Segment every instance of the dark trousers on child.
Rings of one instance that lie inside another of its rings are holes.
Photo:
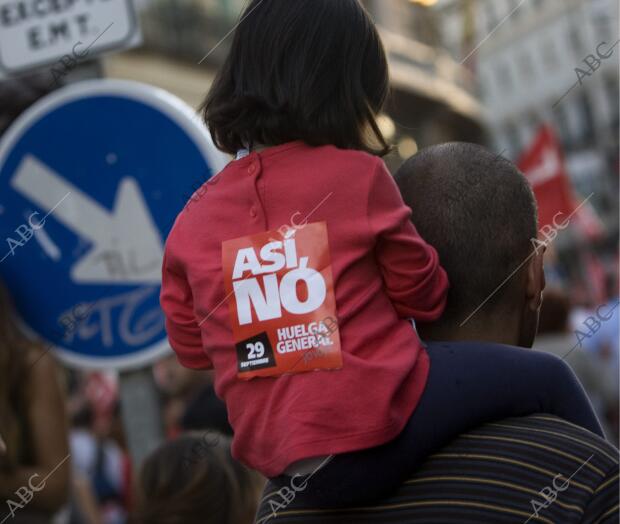
[[[426,345],[431,364],[428,381],[421,400],[401,434],[395,439],[379,447],[338,455],[311,475],[301,496],[305,503],[324,508],[350,507],[375,501],[391,494],[432,454],[460,435],[486,423],[517,416],[525,416],[537,413],[553,414],[602,436],[603,432],[586,394],[568,364],[554,356],[540,352],[496,344],[468,342],[452,343],[433,343]],[[283,475],[272,480],[279,486],[288,486],[292,478]],[[296,484],[301,484],[303,479],[297,479]]]

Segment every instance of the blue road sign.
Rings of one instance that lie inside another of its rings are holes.
[[[169,350],[159,300],[163,244],[174,219],[191,193],[226,164],[227,158],[216,150],[194,112],[179,99],[160,89],[138,83],[114,80],[95,80],[69,86],[39,101],[20,117],[0,140],[0,274],[11,292],[26,329],[48,342],[67,364],[81,368],[113,368],[123,370],[143,366]]]

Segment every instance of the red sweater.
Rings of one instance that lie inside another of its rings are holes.
[[[170,343],[184,366],[198,369],[215,368],[215,391],[225,401],[234,433],[233,456],[269,477],[279,475],[292,463],[302,459],[355,451],[381,445],[396,437],[409,419],[424,389],[430,362],[408,320],[432,321],[439,317],[445,305],[448,283],[435,250],[420,238],[410,220],[410,213],[383,161],[360,151],[342,150],[329,146],[314,148],[298,141],[255,152],[230,164],[204,186],[177,219],[166,244],[161,297]],[[308,222],[326,222],[342,353],[342,368],[335,371],[319,371],[248,380],[239,380],[228,301],[223,280],[222,242],[298,224],[309,215]]]

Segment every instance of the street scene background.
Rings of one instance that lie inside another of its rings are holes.
[[[565,357],[583,384],[611,443],[618,445],[619,330],[618,325],[618,202],[619,178],[618,3],[613,0],[367,0],[363,2],[378,25],[390,61],[391,91],[387,108],[377,122],[394,149],[385,160],[392,171],[421,148],[449,141],[475,142],[516,163],[531,182],[539,205],[540,239],[546,243],[546,291],[535,349]],[[94,315],[112,314],[114,304],[83,301],[59,317],[51,305],[58,297],[33,304],[20,279],[43,279],[32,288],[42,289],[48,276],[33,261],[54,259],[54,235],[46,228],[35,234],[46,210],[33,205],[25,216],[13,216],[8,196],[0,192],[0,220],[13,232],[24,219],[29,226],[4,241],[0,277],[8,291],[0,301],[0,318],[15,308],[30,337],[41,338],[44,349],[34,367],[43,377],[49,368],[58,375],[64,397],[61,401],[69,422],[72,492],[69,504],[43,506],[43,515],[54,514],[54,522],[122,524],[129,521],[137,465],[157,444],[190,431],[200,431],[207,443],[232,434],[224,406],[213,391],[211,372],[183,369],[167,347],[158,348],[156,357],[121,374],[115,366],[81,364],[65,359],[27,318],[35,314],[62,329],[62,340],[81,339],[102,357],[116,356],[117,332],[92,329]],[[91,79],[117,79],[138,82],[163,89],[197,111],[228,51],[231,32],[240,21],[244,0],[134,0],[137,34],[116,48],[85,51],[88,41],[71,32],[41,33],[36,38],[85,40],[75,53],[46,59],[43,64],[4,70],[0,79],[0,140],[6,138],[19,116],[46,96]],[[167,232],[184,203],[177,199],[160,221]],[[198,172],[185,184],[182,193],[187,201],[204,181]],[[164,329],[160,312],[147,312],[143,322],[159,333]],[[0,32],[12,30],[16,23],[8,8],[0,13]],[[259,496],[263,480],[249,476],[248,501]],[[23,436],[4,432],[0,431],[10,453]],[[0,374],[0,402],[11,376],[9,365]],[[20,519],[9,507],[0,507],[0,518]],[[127,298],[136,310],[149,294]],[[165,207],[168,185],[155,186]],[[99,23],[91,41],[113,24]],[[31,264],[35,269],[26,278],[20,266]],[[41,522],[36,511],[22,522]],[[43,362],[49,358],[57,363],[51,369]],[[157,275],[149,285],[157,287]],[[10,496],[0,491],[0,500]]]

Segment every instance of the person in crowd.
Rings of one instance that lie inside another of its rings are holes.
[[[617,261],[614,268],[607,276],[604,288],[606,293],[604,300],[594,301],[592,297],[587,284],[578,280],[575,287],[582,293],[571,293],[573,304],[569,323],[577,339],[579,350],[586,354],[596,366],[599,374],[598,381],[605,385],[605,389],[613,388],[613,395],[607,395],[606,418],[609,423],[607,427],[613,436],[614,442],[618,443],[620,433],[619,422],[620,411],[618,407],[618,394],[620,387],[620,299],[618,295]]]
[[[578,377],[594,407],[604,428],[607,438],[611,439],[613,434],[607,423],[608,406],[615,405],[618,394],[615,382],[610,376],[604,364],[583,348],[577,335],[570,327],[570,318],[571,306],[570,299],[564,291],[555,288],[545,290],[541,312],[538,333],[535,343],[535,349],[550,353],[564,359],[571,367]]]
[[[217,396],[213,387],[213,383],[210,381],[201,386],[201,387],[193,397],[188,400],[180,422],[183,431],[197,431],[208,428],[230,436],[234,435],[227,417],[226,406]]]
[[[235,461],[230,454],[230,440],[222,434],[213,439],[197,433],[184,435],[163,445],[147,457],[140,470],[135,490],[135,508],[129,521],[133,524],[250,524],[253,520],[265,479]]]
[[[581,323],[575,326],[575,332],[578,332],[584,350],[598,366],[601,371],[600,381],[605,383],[607,389],[612,389],[613,393],[607,396],[606,414],[616,441],[618,443],[619,433],[618,417],[620,413],[618,407],[618,394],[620,386],[620,324],[619,320],[620,312],[620,299],[618,295],[618,276],[617,269],[606,277],[606,298],[604,303],[592,308],[589,315],[590,319],[582,319]]]
[[[95,418],[92,404],[88,400],[84,400],[82,404],[73,415],[70,437],[71,451],[76,478],[88,485],[92,498],[96,503],[100,519],[102,524],[121,524],[126,521],[125,494],[125,464],[123,450],[111,437],[112,422],[114,417],[95,425]],[[86,492],[86,488],[78,482],[76,493],[81,496]],[[88,502],[87,497],[75,502],[81,503]]]
[[[417,325],[433,357],[451,359],[454,365],[469,366],[468,354],[485,347],[513,364],[515,373],[503,375],[503,387],[487,379],[495,370],[470,368],[470,378],[492,405],[499,388],[528,387],[540,396],[541,408],[547,395],[543,383],[566,379],[555,373],[572,374],[567,365],[550,375],[547,369],[530,368],[531,377],[523,379],[521,366],[529,351],[513,346],[531,347],[538,322],[538,305],[543,285],[542,248],[529,257],[522,252],[536,232],[536,205],[525,178],[512,163],[473,144],[452,143],[428,148],[406,162],[395,177],[420,233],[436,247],[451,282],[446,311],[439,321]],[[493,422],[471,429],[430,457],[399,489],[397,493],[378,502],[361,504],[337,511],[317,508],[305,495],[310,485],[318,480],[317,475],[294,477],[286,487],[272,482],[266,487],[256,522],[260,524],[412,523],[477,524],[484,522],[524,524],[528,522],[610,524],[618,521],[618,451],[600,437],[557,416],[539,414],[507,419],[498,411]],[[439,427],[447,415],[464,411],[469,407],[439,401],[428,404]],[[458,384],[444,382],[444,388],[459,388]],[[506,280],[517,265],[523,264],[511,279]],[[429,381],[438,380],[431,365]],[[352,464],[350,475],[356,475],[356,464]]]
[[[48,523],[54,514],[66,503],[68,498],[70,473],[67,417],[65,411],[65,397],[59,382],[58,369],[51,355],[36,343],[27,339],[18,326],[13,306],[5,286],[0,281],[0,426],[7,450],[0,456],[0,520],[11,517],[11,522]],[[26,493],[33,490],[31,499]],[[38,488],[35,492],[30,486]]]
[[[287,485],[294,474],[310,472],[325,462],[312,488],[317,504],[334,506],[379,497],[398,486],[428,455],[430,441],[439,446],[498,412],[527,415],[532,407],[560,415],[600,433],[601,429],[588,401],[571,374],[552,359],[533,353],[520,358],[520,369],[485,346],[467,353],[467,363],[425,351],[409,321],[436,321],[445,307],[448,283],[436,253],[410,221],[410,213],[381,158],[388,148],[375,120],[387,95],[389,80],[385,52],[373,22],[358,0],[253,0],[243,15],[252,19],[236,28],[231,51],[207,96],[203,114],[216,143],[223,151],[239,155],[207,187],[201,199],[180,215],[166,243],[161,297],[170,342],[184,365],[194,368],[215,368],[216,390],[225,400],[234,430],[233,453],[245,464]],[[281,349],[282,337],[321,325],[321,307],[338,322],[338,344],[324,335],[305,338],[305,347],[292,335],[291,351]],[[546,394],[544,403],[523,383],[531,368],[544,369],[558,379],[539,384]],[[477,369],[495,394],[488,400],[472,383],[469,369]],[[292,214],[296,223],[313,216],[292,236],[278,235],[277,225],[290,223]],[[460,407],[458,413],[447,413],[438,425],[433,407],[445,403]],[[540,304],[540,285],[523,306],[532,317]],[[522,372],[507,390],[504,375]],[[526,257],[531,245],[528,240],[518,253]],[[457,389],[442,386],[450,382],[461,384]],[[362,386],[371,382],[377,385],[372,391]]]
[[[180,365],[175,356],[171,355],[158,362],[154,368],[154,374],[163,398],[165,427],[168,437],[174,437],[183,432],[210,428],[231,436],[232,432],[228,421],[225,404],[216,396],[213,386],[212,371],[202,371],[189,369]]]
[[[29,73],[15,77],[3,78],[0,84],[0,134],[1,136],[17,118],[19,115],[39,99],[53,91],[53,86],[50,82],[49,72],[40,70],[37,72]]]
[[[71,481],[71,498],[68,522],[70,524],[103,524],[100,508],[90,480],[79,472],[73,471]]]

